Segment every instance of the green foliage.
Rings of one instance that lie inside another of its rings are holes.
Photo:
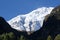
[[[9,40],[13,40],[15,37],[13,33],[11,32],[7,34],[6,32],[6,36]]]
[[[10,33],[5,33],[1,35],[0,36],[0,40],[14,40],[14,35],[11,31]]]
[[[22,34],[19,38],[19,40],[25,40],[24,36]]]
[[[47,38],[47,40],[52,40],[51,36],[49,35]]]
[[[22,35],[19,37],[16,38],[18,39],[14,39],[17,37],[13,34],[15,33],[9,32],[11,33],[4,33],[0,35],[0,40],[28,40]]]
[[[24,40],[24,36],[22,36],[21,35],[20,40]]]
[[[27,38],[22,35],[20,37],[17,37],[17,39],[15,39],[16,37],[13,32],[10,32],[10,33],[4,33],[0,35],[0,40],[30,40],[30,39]],[[60,40],[60,34],[57,35],[54,40]],[[52,40],[52,39],[50,35],[47,37],[47,40]],[[40,37],[37,40],[42,40]],[[31,40],[32,40],[32,39]]]
[[[55,38],[54,40],[60,40],[60,34],[58,34]]]
[[[3,35],[0,35],[0,40],[7,40],[7,39],[5,34],[1,34]]]

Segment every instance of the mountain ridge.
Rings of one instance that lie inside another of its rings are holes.
[[[42,8],[39,8],[35,10],[34,10],[31,12],[27,14],[23,15],[19,15],[16,17],[15,17],[8,21],[8,22],[12,27],[13,28],[17,30],[23,31],[21,30],[26,31],[28,32],[29,30],[30,32],[32,31],[36,31],[40,29],[42,27],[44,18],[47,14],[50,14],[51,10],[52,12],[53,7],[47,7],[49,8],[45,7],[40,7]],[[15,23],[14,24],[14,22],[15,22]],[[37,25],[38,25],[38,26],[37,27]],[[34,27],[33,28],[33,26],[34,26]],[[21,27],[21,28],[20,29],[20,27]]]
[[[13,38],[12,40],[20,40],[21,39],[21,40],[23,39],[23,40],[48,40],[49,39],[49,40],[52,39],[52,40],[59,39],[60,40],[60,6],[58,6],[52,10],[51,13],[45,17],[44,22],[43,22],[43,26],[40,29],[34,32],[32,34],[30,33],[30,35],[26,31],[18,31],[10,26],[3,17],[0,17],[0,38],[2,33],[3,34],[2,40],[4,38],[5,39],[6,38],[8,40],[8,39],[11,40],[11,38]],[[10,35],[9,33],[11,32],[14,33],[15,36],[14,36],[14,38],[11,36],[11,38],[9,38],[9,36],[6,36],[4,35],[5,34],[7,35],[7,33]],[[57,37],[57,35],[59,36],[58,38],[56,38]],[[20,37],[20,39],[18,39]],[[48,17],[46,18],[46,17]],[[21,36],[23,36],[21,37]],[[49,37],[49,36],[51,36]],[[7,38],[8,37],[8,38]],[[51,37],[51,38],[50,37]],[[48,39],[47,39],[48,38]],[[49,38],[50,38],[50,39]]]

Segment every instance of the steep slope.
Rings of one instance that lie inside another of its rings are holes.
[[[57,35],[60,34],[60,6],[58,6],[54,8],[50,14],[45,17],[43,24],[43,26],[38,30],[32,34],[30,35],[30,39],[37,40],[47,40],[47,37],[50,35],[52,39],[53,40],[54,40]],[[59,38],[59,40],[60,40],[60,39]]]
[[[12,28],[11,27],[6,21],[3,17],[0,17],[0,38],[2,34],[6,34],[12,32],[14,34],[15,38],[13,39],[17,40],[17,37],[21,37],[19,36],[24,35],[26,38],[27,34],[27,33],[22,31],[18,31]]]
[[[45,7],[40,7],[42,8],[39,8],[35,10],[34,10],[31,12],[27,14],[23,15],[19,15],[16,17],[15,17],[8,21],[8,22],[11,26],[13,28],[17,30],[22,31],[30,32],[30,33],[38,30],[42,27],[43,23],[43,21],[46,15],[50,14],[51,10],[52,12],[53,7],[47,7],[49,8]]]
[[[43,29],[43,33],[45,37],[49,35],[51,35],[52,39],[53,40],[54,40],[55,37],[59,34],[60,34],[60,6],[58,6],[54,8],[51,13],[48,17],[47,20],[45,19],[42,29]],[[47,17],[47,16],[46,15],[46,17]]]

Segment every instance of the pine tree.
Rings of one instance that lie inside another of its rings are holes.
[[[60,34],[58,34],[55,38],[54,40],[60,40]]]
[[[52,40],[51,36],[49,35],[47,38],[47,40]]]

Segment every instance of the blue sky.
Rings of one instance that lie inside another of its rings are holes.
[[[60,5],[60,0],[0,0],[0,16],[4,17],[6,19],[4,20],[9,20],[14,17],[18,15],[25,14],[29,13],[30,12],[35,9],[39,8],[40,7],[54,7]]]

